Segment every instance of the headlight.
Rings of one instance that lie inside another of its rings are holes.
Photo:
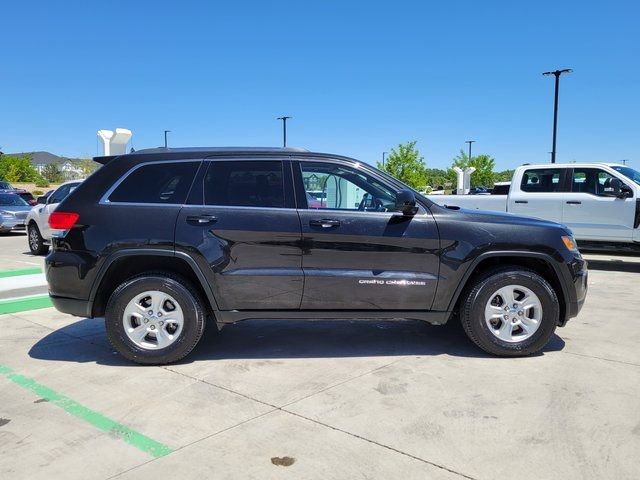
[[[574,252],[578,252],[578,250],[576,242],[573,236],[562,236],[561,238],[566,248],[570,251]]]
[[[10,217],[15,216],[14,212],[2,210],[0,210],[0,215],[4,216],[8,216]]]

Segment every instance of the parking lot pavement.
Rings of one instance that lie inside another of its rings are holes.
[[[640,420],[640,258],[590,255],[589,297],[581,314],[558,332],[541,355],[519,359],[499,359],[482,354],[455,326],[435,327],[414,322],[354,321],[245,321],[229,327],[197,348],[184,362],[166,367],[141,367],[127,363],[109,347],[101,320],[77,319],[46,308],[0,316],[0,472],[0,478],[163,478],[170,475],[180,478],[421,478],[449,479],[548,478],[640,478]]]

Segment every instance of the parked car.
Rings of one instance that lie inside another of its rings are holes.
[[[64,183],[49,195],[46,198],[43,203],[38,202],[37,206],[30,210],[27,216],[26,221],[28,237],[28,243],[30,251],[35,255],[42,255],[48,252],[53,231],[49,228],[48,221],[50,214],[55,210],[59,203],[81,183],[81,180],[75,180]]]
[[[624,165],[606,164],[573,163],[565,164],[522,165],[516,169],[511,183],[503,183],[495,187],[492,195],[484,196],[459,195],[431,197],[438,204],[463,208],[505,212],[535,217],[561,223],[569,227],[580,245],[606,249],[625,247],[640,249],[640,173]]]
[[[26,201],[30,205],[36,205],[36,201],[32,194],[26,190],[14,188],[11,184],[5,181],[0,181],[0,193],[14,193],[18,195]]]
[[[25,227],[25,219],[30,208],[29,204],[16,193],[11,192],[9,193],[0,193],[0,233],[6,233],[13,230],[23,230]]]
[[[250,318],[409,318],[441,325],[458,317],[471,341],[492,355],[523,356],[544,348],[557,326],[562,326],[581,309],[587,290],[587,269],[568,229],[556,223],[506,214],[455,210],[441,207],[385,173],[350,158],[295,149],[162,148],[94,159],[105,165],[67,196],[49,218],[53,249],[45,261],[51,301],[59,311],[82,317],[104,317],[108,337],[117,351],[130,360],[145,364],[162,364],[179,360],[190,352],[200,340],[207,320],[219,326]],[[323,207],[311,205],[304,185],[321,184],[327,199]]]

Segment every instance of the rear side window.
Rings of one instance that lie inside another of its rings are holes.
[[[564,187],[563,174],[564,169],[550,168],[543,169],[534,169],[526,170],[522,177],[521,186],[521,191],[532,193],[543,193],[562,192],[566,191]]]
[[[282,165],[282,161],[234,161],[212,161],[205,178],[204,187],[205,203],[209,205],[233,206],[270,207],[284,207],[285,203]]]
[[[184,203],[200,162],[165,162],[141,166],[130,173],[117,187],[111,194],[108,200],[113,202],[164,204],[180,204]]]

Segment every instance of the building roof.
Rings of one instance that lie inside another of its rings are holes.
[[[56,155],[49,152],[43,151],[36,151],[32,152],[6,153],[5,156],[27,156],[31,157],[31,163],[35,165],[45,165],[53,163],[64,163],[70,160],[77,160],[69,158]]]

